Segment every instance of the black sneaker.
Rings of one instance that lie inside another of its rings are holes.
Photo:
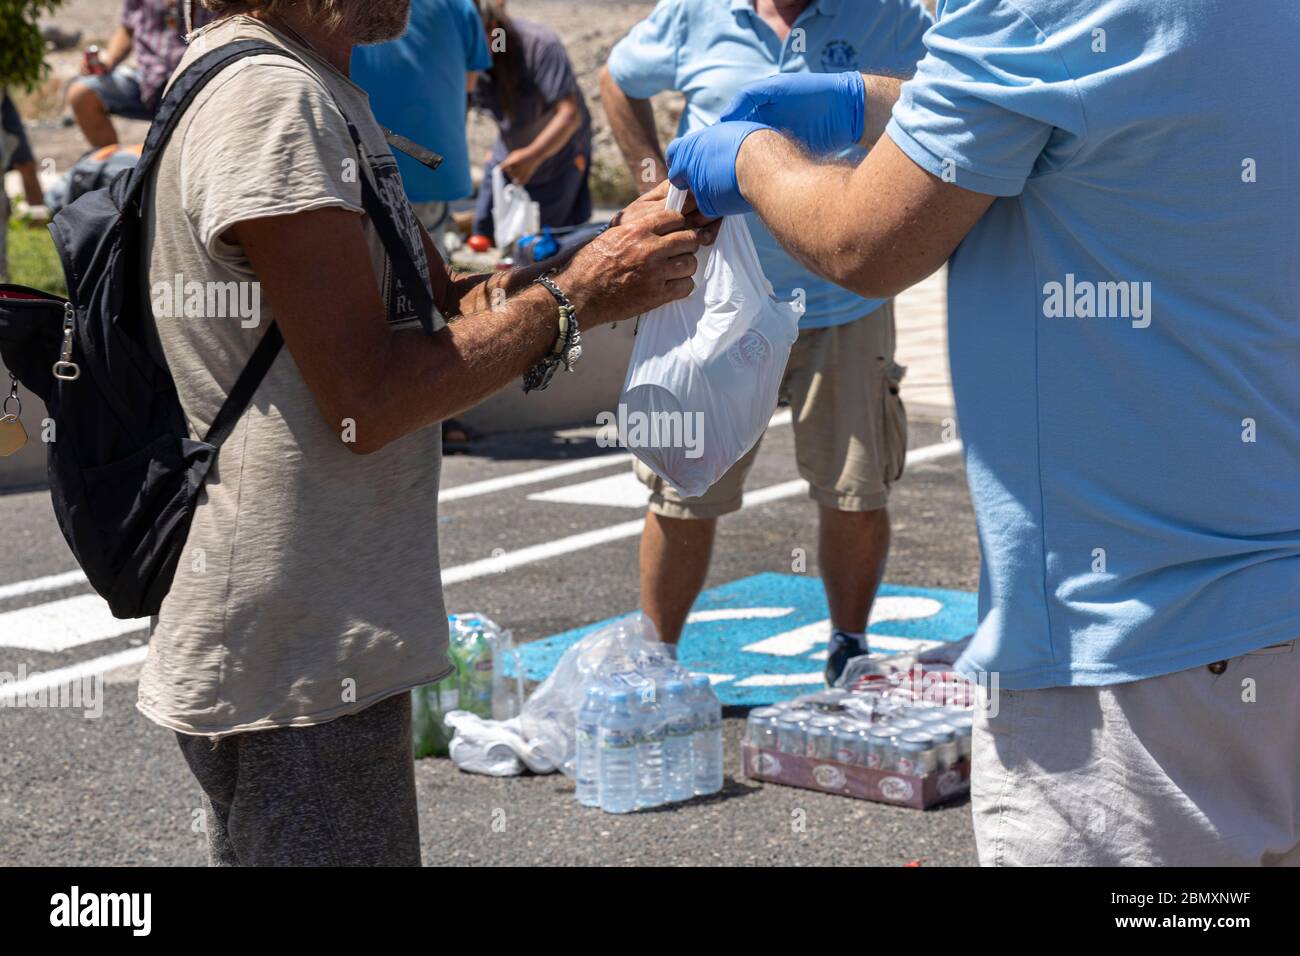
[[[841,631],[837,630],[832,633],[828,646],[828,653],[825,671],[825,680],[827,685],[833,687],[842,675],[848,661],[855,657],[868,654],[868,650],[859,644],[857,640]]]

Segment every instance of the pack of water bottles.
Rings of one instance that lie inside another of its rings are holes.
[[[706,676],[686,673],[669,658],[652,652],[643,658],[634,669],[607,674],[587,685],[575,725],[575,778],[577,799],[581,804],[613,813],[625,813],[719,792],[723,782],[723,756],[721,706]]]

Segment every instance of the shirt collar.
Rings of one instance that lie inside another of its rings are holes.
[[[843,0],[814,0],[810,7],[821,15],[834,16],[839,12]],[[734,13],[739,11],[754,14],[753,0],[730,0],[730,11]]]

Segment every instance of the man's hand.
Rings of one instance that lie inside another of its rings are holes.
[[[665,180],[652,189],[643,194],[614,216],[610,225],[630,225],[649,215],[665,208],[669,182]],[[693,196],[687,192],[683,213],[685,226],[699,230],[703,245],[711,245],[715,239],[722,220],[705,216],[698,208]]]
[[[528,147],[511,151],[498,165],[505,176],[517,185],[526,186],[536,172],[542,161]]]
[[[731,101],[719,117],[722,122],[741,121],[762,124],[785,132],[815,154],[833,152],[859,142],[863,135],[865,111],[865,87],[862,75],[855,71],[839,73],[805,73],[779,74],[747,85]]]
[[[752,208],[741,192],[736,175],[736,158],[746,137],[758,131],[771,131],[770,127],[752,122],[726,122],[702,129],[673,141],[668,148],[669,181],[678,188],[689,189],[702,212],[710,218],[753,212]]]
[[[631,223],[612,226],[577,253],[571,262],[556,278],[556,283],[573,301],[584,327],[628,319],[664,304],[689,296],[695,286],[691,278],[697,267],[696,252],[713,227],[690,228],[683,213],[662,208],[646,213]]]

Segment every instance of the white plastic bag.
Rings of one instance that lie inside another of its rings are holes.
[[[617,417],[620,442],[685,498],[701,495],[757,443],[777,405],[778,391],[800,319],[792,305],[777,300],[764,274],[743,218],[729,217],[723,221],[715,244],[701,248],[692,296],[663,306],[641,317]],[[680,211],[686,194],[672,186],[668,195],[667,207]]]
[[[540,208],[538,203],[531,200],[525,188],[509,181],[499,167],[494,166],[492,172],[492,198],[493,228],[497,248],[505,249],[520,237],[540,231]]]
[[[653,627],[640,613],[611,622],[587,635],[566,650],[550,675],[533,691],[516,721],[521,735],[530,743],[535,759],[551,762],[569,777],[574,775],[576,717],[590,685],[599,682],[637,692],[652,693],[656,681],[672,676],[684,677],[685,673],[673,660],[668,648],[656,640]]]

